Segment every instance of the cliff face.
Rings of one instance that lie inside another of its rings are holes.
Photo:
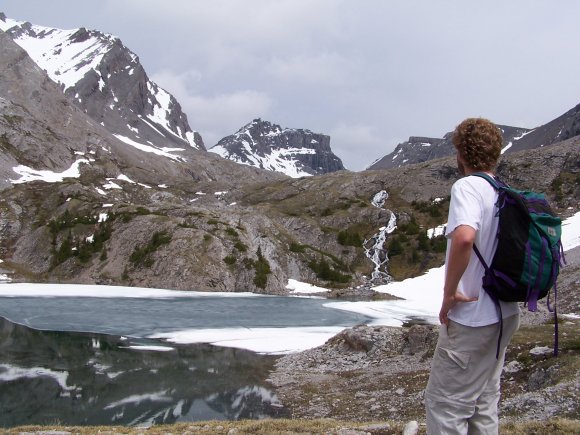
[[[283,173],[292,177],[315,175],[338,171],[344,169],[342,162],[330,149],[330,136],[314,133],[308,130],[282,128],[278,125],[257,118],[232,135],[225,137],[209,150],[227,159],[246,165]]]

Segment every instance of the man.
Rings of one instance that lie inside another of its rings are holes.
[[[448,239],[443,300],[439,315],[441,326],[425,396],[427,427],[428,434],[498,434],[497,404],[499,400],[500,380],[506,348],[514,332],[519,328],[519,308],[517,303],[500,302],[503,321],[503,331],[498,359],[496,355],[500,326],[499,312],[495,304],[482,287],[484,268],[472,249],[475,243],[486,262],[490,264],[497,247],[497,235],[498,222],[496,204],[497,194],[492,186],[483,178],[467,176],[475,172],[483,172],[492,175],[501,152],[502,136],[497,127],[488,120],[470,118],[462,122],[454,131],[453,142],[457,151],[457,162],[460,175],[466,175],[453,185],[446,234]]]

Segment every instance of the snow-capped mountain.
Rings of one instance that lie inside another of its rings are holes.
[[[452,131],[445,134],[443,138],[435,138],[411,136],[408,141],[398,144],[393,152],[379,159],[366,168],[370,170],[395,168],[411,164],[424,162],[438,158],[453,155],[455,151],[452,141]],[[513,127],[500,125],[504,141],[502,153],[511,149],[513,144],[526,135],[530,130],[523,128]]]
[[[503,135],[503,145],[502,154],[537,148],[552,145],[580,135],[580,103],[573,108],[557,118],[539,127],[532,129],[498,125]],[[398,144],[393,152],[379,159],[366,168],[371,170],[378,169],[387,169],[399,167],[410,164],[419,163],[445,156],[453,155],[455,151],[452,142],[452,132],[448,132],[442,139],[419,137],[410,137],[408,141]]]
[[[293,178],[327,173],[345,169],[340,159],[332,151],[330,147],[330,136],[314,133],[308,130],[283,128],[278,125],[259,119],[255,119],[235,133],[220,140],[217,145],[209,149],[209,151],[241,164],[283,173]]]
[[[30,57],[56,82],[61,85],[64,92],[77,106],[121,140],[132,145],[137,144],[156,147],[160,149],[176,151],[176,147],[192,147],[196,149],[205,150],[201,136],[190,128],[187,118],[175,98],[149,79],[135,54],[125,47],[119,39],[111,35],[83,28],[64,30],[40,26],[13,20],[0,13],[0,29],[10,35],[15,42],[27,51]]]
[[[527,132],[519,137],[515,138],[508,152],[513,152],[541,147],[551,145],[571,138],[580,135],[580,103],[573,108],[557,118],[541,126]]]

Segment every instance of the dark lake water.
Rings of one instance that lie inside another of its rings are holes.
[[[26,424],[52,424],[59,423],[68,425],[111,424],[135,425],[168,423],[212,419],[234,419],[284,416],[287,412],[281,405],[265,379],[275,359],[271,356],[258,355],[250,351],[199,344],[194,345],[172,346],[173,350],[165,352],[132,349],[127,346],[160,344],[149,340],[124,340],[115,336],[86,333],[39,331],[10,322],[0,318],[0,426],[7,427]]]
[[[89,298],[66,297],[42,298],[0,298],[0,344],[0,427],[30,424],[99,425],[113,424],[144,425],[213,419],[229,420],[287,416],[289,412],[280,402],[266,380],[277,357],[257,354],[251,351],[200,344],[179,345],[143,338],[154,333],[191,328],[330,326],[349,326],[369,320],[361,315],[324,307],[325,300],[275,297],[250,297],[246,298],[208,297],[187,299]],[[151,351],[150,346],[172,346],[170,351]]]

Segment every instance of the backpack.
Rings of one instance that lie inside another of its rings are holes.
[[[486,179],[498,193],[498,200],[496,204],[499,220],[497,237],[498,245],[490,265],[487,265],[477,247],[472,247],[485,269],[482,286],[498,307],[501,325],[501,309],[499,301],[514,302],[526,302],[529,311],[537,311],[537,301],[547,296],[551,288],[554,287],[554,301],[555,333],[554,355],[557,356],[557,313],[556,309],[557,289],[556,282],[561,263],[564,259],[561,241],[561,219],[555,215],[543,194],[529,191],[521,191],[512,188],[497,178],[484,173],[475,173],[471,175]],[[552,312],[548,295],[548,309]]]

